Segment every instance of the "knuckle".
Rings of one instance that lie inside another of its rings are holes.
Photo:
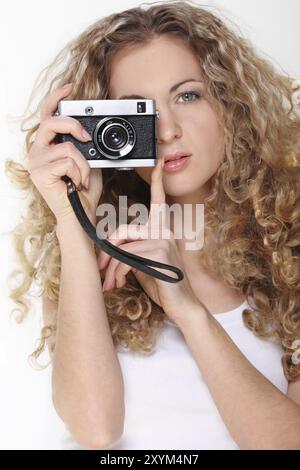
[[[74,161],[71,157],[66,157],[66,163],[69,168],[72,169],[76,167],[76,165]]]
[[[67,141],[60,144],[64,151],[68,153],[73,153],[75,148],[74,144],[72,143],[73,142]]]
[[[46,123],[48,120],[48,126],[50,126],[54,125],[54,127],[57,123],[61,123],[64,122],[64,116],[50,116],[45,119]]]
[[[43,132],[50,127],[51,127],[52,123],[53,122],[51,117],[48,117],[40,121],[40,123],[39,128],[37,132]]]
[[[48,117],[43,121],[44,125],[48,126],[46,127],[52,126],[55,122],[56,124],[57,120],[56,117],[52,116],[49,117]]]
[[[70,116],[66,115],[60,115],[52,118],[57,119],[58,119],[63,122],[71,124],[77,123],[78,121],[74,118]]]
[[[79,121],[75,118],[70,116],[52,116],[50,119],[55,122],[61,122],[70,132],[72,131],[77,133],[78,131],[80,134],[83,128]]]
[[[42,122],[48,127],[57,127],[57,123],[58,124],[60,125],[64,123],[65,119],[65,117],[63,116],[48,116],[50,117],[46,117]]]
[[[71,127],[73,131],[81,133],[81,132],[83,128],[80,122],[75,118],[69,116],[65,116],[66,120],[69,122]]]

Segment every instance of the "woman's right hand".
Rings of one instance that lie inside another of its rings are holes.
[[[60,100],[67,96],[71,91],[72,85],[57,88],[47,96],[41,109],[40,125],[37,131],[35,140],[26,158],[26,165],[34,184],[59,222],[74,211],[67,196],[67,185],[60,177],[66,175],[70,177],[78,189],[81,202],[88,215],[95,214],[103,188],[102,169],[91,169],[88,162],[82,154],[71,142],[67,142],[55,144],[53,140],[57,133],[70,134],[78,140],[86,142],[92,139],[89,135],[85,136],[82,134],[83,128],[79,121],[69,116],[53,116]],[[86,183],[89,177],[89,184]]]

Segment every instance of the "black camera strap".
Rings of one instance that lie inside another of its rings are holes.
[[[184,278],[183,272],[177,267],[152,260],[129,253],[123,250],[104,239],[99,238],[93,225],[87,216],[84,210],[77,192],[76,186],[70,178],[65,175],[60,178],[67,184],[67,193],[68,197],[76,216],[82,227],[88,235],[95,243],[101,247],[103,251],[122,262],[131,266],[158,279],[173,283],[178,282]],[[153,266],[171,271],[177,274],[177,278],[172,277],[151,268],[148,266]]]

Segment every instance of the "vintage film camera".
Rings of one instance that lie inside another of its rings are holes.
[[[138,167],[152,167],[156,166],[157,152],[156,143],[157,139],[156,124],[159,115],[155,108],[155,100],[125,99],[123,100],[63,100],[58,103],[58,109],[55,115],[70,116],[78,120],[92,137],[93,141],[85,142],[79,141],[69,134],[57,134],[55,139],[56,143],[71,141],[79,150],[87,160],[91,168],[114,168],[126,170]]]

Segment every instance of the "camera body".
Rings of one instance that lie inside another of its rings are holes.
[[[137,167],[152,167],[156,166],[157,152],[156,143],[157,139],[156,120],[159,116],[155,109],[155,100],[147,100],[126,99],[122,100],[63,100],[58,102],[58,109],[55,115],[68,116],[76,118],[91,136],[93,140],[86,142],[79,141],[70,134],[56,134],[55,143],[70,141],[74,144],[87,160],[91,168],[104,168],[131,169]]]

